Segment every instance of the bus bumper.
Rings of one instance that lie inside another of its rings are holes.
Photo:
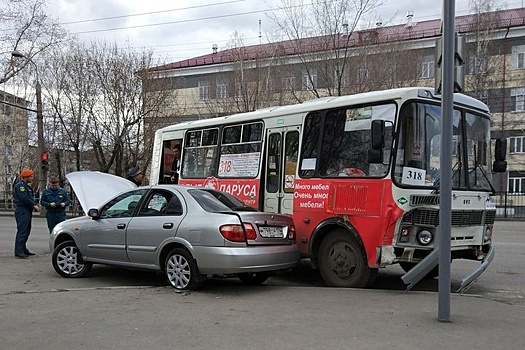
[[[480,276],[486,269],[493,259],[495,254],[494,246],[491,245],[490,249],[482,261],[480,266],[469,275],[462,279],[460,287],[456,292],[459,293],[463,293],[467,291],[472,285],[476,278]]]

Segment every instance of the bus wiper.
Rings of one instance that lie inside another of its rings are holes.
[[[458,160],[454,165],[451,170],[452,170],[452,180],[454,179],[454,175],[461,172],[461,162]],[[432,192],[434,194],[439,194],[440,192],[440,177],[438,176],[434,181],[433,186],[436,187]]]
[[[492,193],[495,194],[495,188],[494,188],[486,171],[483,167],[482,165],[477,162],[476,162],[474,171],[479,168],[483,176],[486,180],[490,187]]]
[[[490,179],[487,173],[481,164],[479,163],[478,158],[478,154],[476,145],[473,146],[474,152],[474,160],[475,166],[474,170],[475,174],[474,173],[475,177],[477,173],[475,170],[479,168],[483,176],[486,180],[490,187],[492,193],[495,194],[495,188],[494,188]],[[475,180],[475,181],[477,185],[477,176]]]

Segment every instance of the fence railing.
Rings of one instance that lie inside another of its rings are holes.
[[[525,220],[525,193],[515,193],[501,192],[495,194],[494,199],[496,206],[496,218],[518,220]],[[11,192],[7,194],[0,192],[0,210],[7,211],[14,210]],[[72,198],[73,204],[67,208],[68,216],[80,216],[84,214],[80,205],[73,193]]]
[[[495,194],[494,198],[496,206],[496,218],[502,218],[520,220],[525,220],[525,193],[515,193],[501,192]]]
[[[14,204],[12,198],[12,193],[5,193],[4,191],[0,191],[0,211],[14,211]],[[74,194],[70,194],[71,202],[72,200],[72,205],[68,206],[66,210],[67,215],[74,217],[84,215],[84,212],[83,212],[79,202]],[[39,202],[38,195],[35,199]]]

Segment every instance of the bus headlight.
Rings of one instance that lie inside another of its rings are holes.
[[[416,234],[417,241],[422,245],[426,245],[425,246],[431,243],[433,239],[433,233],[428,230],[425,229],[420,231]]]
[[[487,226],[484,232],[483,239],[483,243],[489,242],[491,240],[492,236],[492,226]]]

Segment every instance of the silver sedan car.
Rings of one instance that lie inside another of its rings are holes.
[[[174,288],[182,290],[196,289],[207,276],[216,275],[238,277],[243,283],[252,285],[261,284],[266,280],[270,272],[292,268],[298,263],[300,256],[295,240],[295,230],[292,218],[286,215],[260,212],[245,205],[230,194],[207,188],[164,185],[137,187],[126,180],[112,175],[93,172],[75,172],[67,176],[84,209],[88,207],[87,216],[70,219],[59,224],[53,229],[49,240],[53,266],[57,273],[64,277],[81,277],[88,273],[94,263],[161,271]],[[101,198],[122,188],[129,188],[102,204]]]

